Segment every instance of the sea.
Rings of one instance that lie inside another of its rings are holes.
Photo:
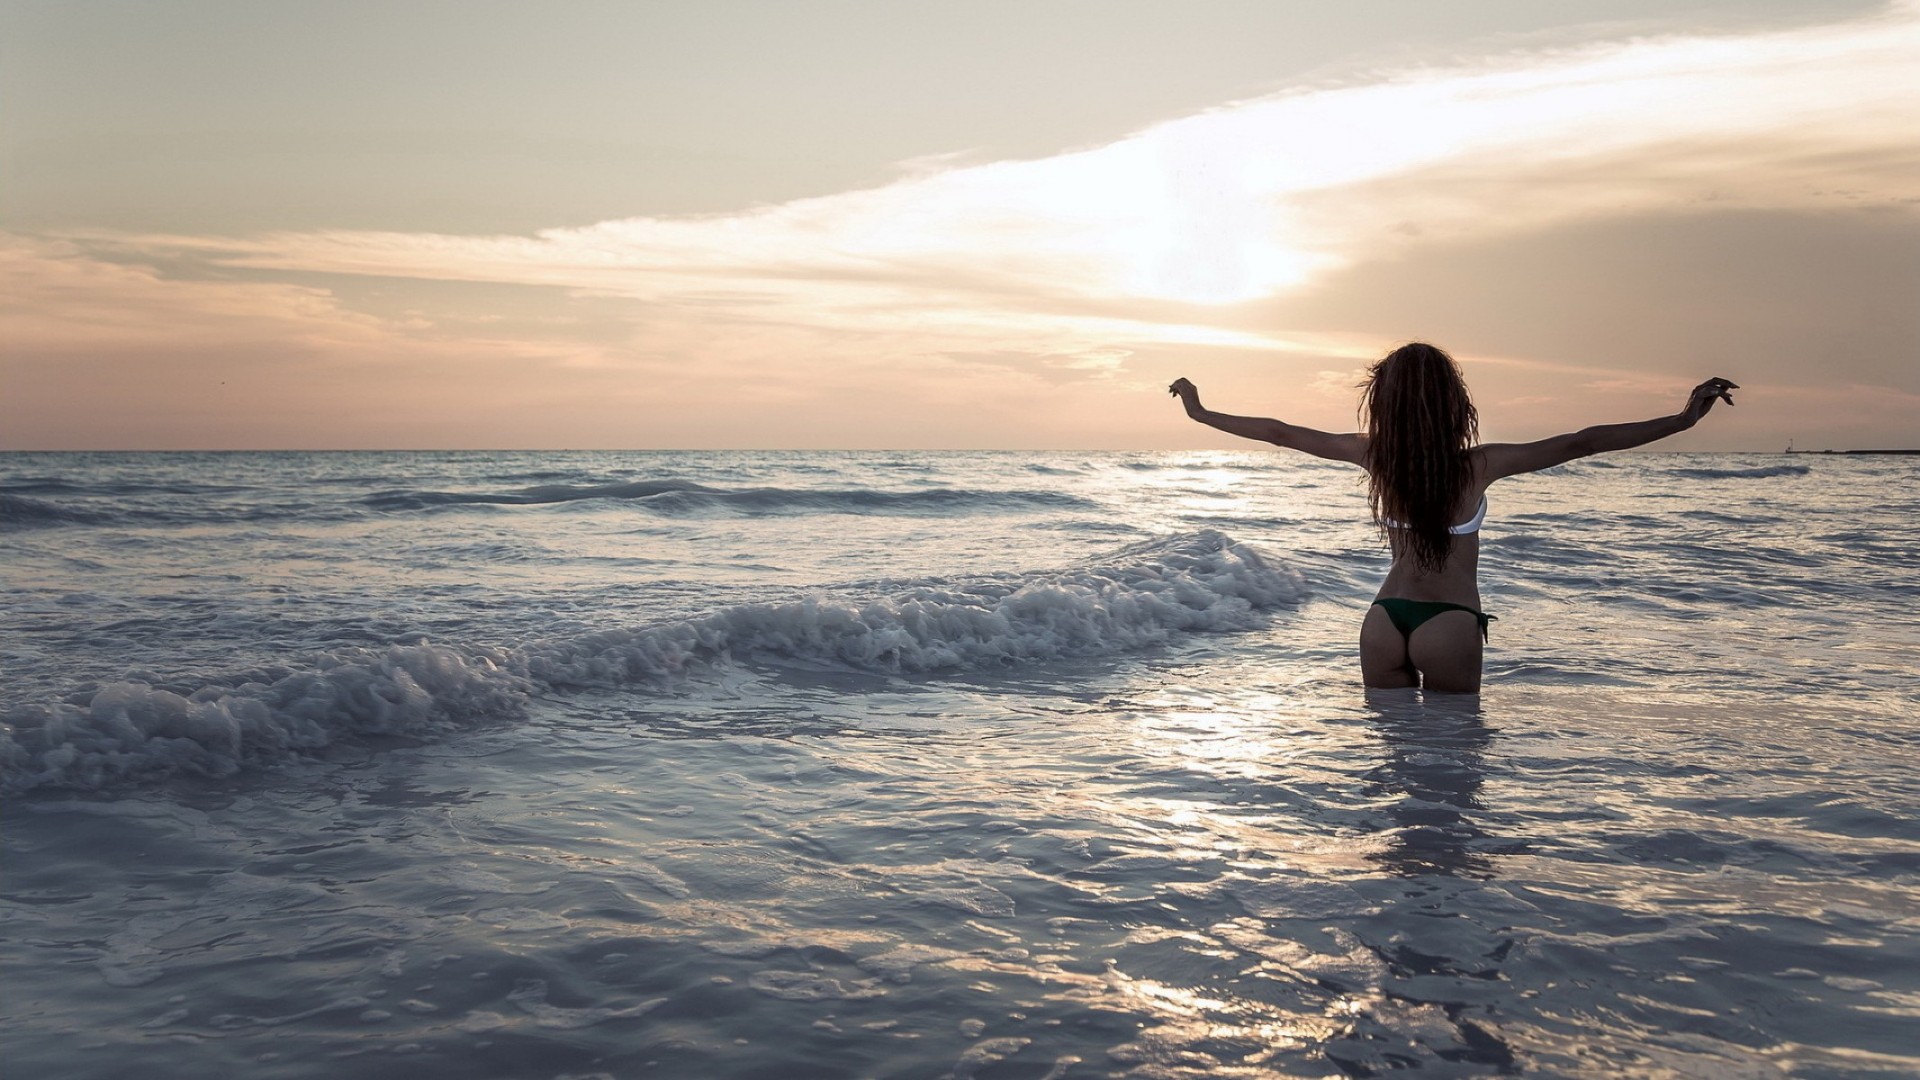
[[[1920,1058],[1920,457],[1617,454],[1495,484],[1480,565],[1492,632],[1479,696],[1362,689],[1357,628],[1388,563],[1355,470],[1283,452],[10,453],[0,456],[0,1060],[9,1078],[706,1078],[1731,1077],[1917,1077]]]

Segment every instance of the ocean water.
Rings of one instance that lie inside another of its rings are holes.
[[[0,454],[0,793],[0,1052],[14,1077],[1105,1077],[1440,1076],[1831,1077],[1920,1075],[1920,462],[1905,457],[1617,455],[1495,485],[1481,563],[1493,639],[1478,697],[1362,692],[1353,642],[1385,562],[1350,470],[1285,453],[807,453]]]

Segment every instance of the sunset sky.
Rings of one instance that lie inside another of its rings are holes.
[[[0,448],[1200,447],[1236,444],[1183,418],[1163,387],[1184,374],[1213,407],[1348,431],[1361,368],[1402,341],[1432,340],[1462,359],[1489,439],[1506,440],[1675,411],[1692,383],[1719,374],[1742,384],[1737,405],[1662,449],[1920,446],[1920,1],[1646,0],[1387,2],[854,2],[29,2],[0,0]]]

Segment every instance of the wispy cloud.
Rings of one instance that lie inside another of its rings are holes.
[[[224,266],[552,285],[657,301],[727,305],[834,326],[923,327],[953,313],[1026,333],[1042,315],[1072,334],[1165,334],[1173,342],[1205,339],[1205,332],[1159,319],[1161,330],[1072,314],[1075,301],[1152,300],[1213,304],[1266,296],[1383,249],[1452,234],[1535,228],[1571,217],[1718,206],[1784,208],[1884,205],[1920,209],[1912,184],[1920,143],[1920,4],[1901,3],[1880,16],[1834,26],[1730,37],[1646,39],[1405,73],[1374,84],[1289,92],[1167,122],[1106,146],[1042,159],[943,169],[925,163],[893,185],[726,214],[686,218],[634,218],[522,236],[479,237],[338,231],[265,235],[244,240],[171,237],[124,238],[129,244],[200,253]]]

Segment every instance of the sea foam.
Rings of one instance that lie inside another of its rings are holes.
[[[321,749],[345,737],[367,734],[426,734],[522,713],[532,696],[577,687],[660,687],[693,670],[737,660],[838,665],[862,671],[917,673],[1116,654],[1169,643],[1183,634],[1251,629],[1273,608],[1298,601],[1306,591],[1299,574],[1214,531],[1135,544],[1097,561],[1059,570],[1017,575],[896,583],[884,594],[863,598],[817,595],[790,602],[741,604],[684,620],[497,649],[426,644],[335,650],[272,682],[211,683],[184,695],[136,681],[115,682],[70,700],[11,709],[0,746],[0,792],[13,793],[44,787],[95,789],[134,778],[185,772],[217,776]]]

